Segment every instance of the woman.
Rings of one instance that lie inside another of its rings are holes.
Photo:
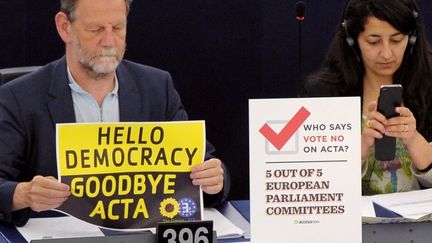
[[[321,69],[309,77],[305,87],[307,96],[362,96],[362,125],[361,148],[363,178],[362,183],[362,190],[364,195],[414,190],[426,187],[432,187],[432,146],[427,142],[432,140],[432,70],[431,53],[417,9],[417,4],[412,0],[351,0],[347,4],[339,30],[332,43],[328,54]],[[377,109],[377,104],[380,88],[382,84],[401,84],[403,88],[403,105],[395,109],[399,116],[387,119]],[[381,139],[384,135],[396,137],[396,156],[394,160],[388,161],[375,161],[374,150],[375,139]]]

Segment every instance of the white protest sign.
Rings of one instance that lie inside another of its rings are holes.
[[[308,98],[286,99],[258,99],[249,101],[250,175],[251,231],[251,242],[304,242],[310,243],[319,242],[346,243],[348,238],[351,243],[361,243],[361,187],[360,122],[360,97],[344,97],[342,98]]]

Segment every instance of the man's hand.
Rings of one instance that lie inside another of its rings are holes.
[[[202,163],[192,168],[190,176],[193,184],[201,186],[203,191],[208,194],[214,194],[218,193],[222,190],[223,186],[224,176],[224,172],[222,167],[222,163],[219,159],[213,158]]]
[[[51,177],[36,176],[29,182],[23,182],[18,184],[15,190],[13,198],[12,210],[14,211],[29,207],[33,210],[38,212],[52,209],[56,208],[63,204],[64,201],[66,201],[70,194],[70,188],[68,185],[58,182],[57,178]]]

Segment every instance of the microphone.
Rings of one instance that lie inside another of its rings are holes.
[[[295,4],[296,18],[300,22],[304,20],[305,16],[305,9],[306,5],[305,2],[301,1],[299,1]]]
[[[303,93],[302,86],[303,85],[302,78],[303,77],[302,70],[302,23],[305,18],[305,12],[306,6],[305,2],[301,1],[298,1],[295,5],[296,18],[298,22],[298,70],[297,91],[297,95],[299,98],[302,91]]]

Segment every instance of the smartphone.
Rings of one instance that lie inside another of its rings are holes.
[[[381,85],[380,92],[378,100],[378,105],[377,110],[381,113],[388,119],[399,115],[395,110],[395,108],[401,106],[402,102],[402,93],[403,87],[399,84],[393,84],[389,85]],[[396,145],[396,138],[383,135],[383,138],[379,139],[375,139],[375,157],[377,160],[386,161],[395,159]]]

